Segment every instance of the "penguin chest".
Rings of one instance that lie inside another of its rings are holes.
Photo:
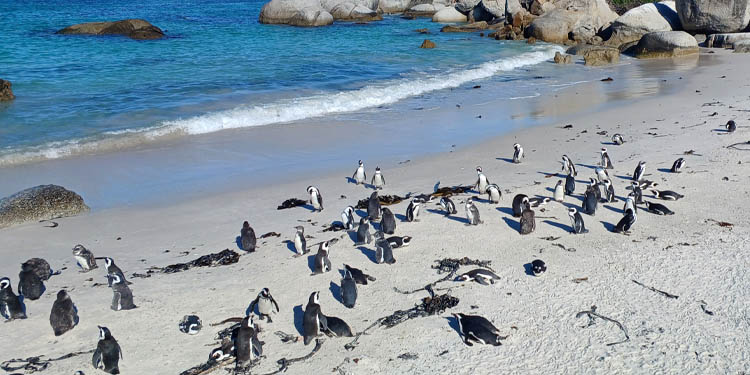
[[[295,248],[299,254],[302,254],[304,251],[301,237],[299,236],[301,235],[296,235],[294,241]]]
[[[559,186],[555,188],[554,197],[556,201],[562,201],[564,198],[564,192],[562,186]]]
[[[259,313],[265,315],[269,315],[272,311],[272,304],[270,300],[266,298],[260,298],[259,302],[258,303],[258,309]]]
[[[356,178],[357,182],[362,182],[366,179],[365,178],[364,168],[360,167],[357,170],[356,174]]]
[[[379,187],[383,185],[383,180],[382,175],[378,174],[377,173],[374,177],[374,184]]]
[[[84,270],[90,270],[90,266],[88,261],[89,260],[82,256],[75,256],[75,258],[79,266]]]
[[[497,190],[493,189],[491,189],[490,192],[490,200],[493,202],[499,202],[500,198],[499,192]]]

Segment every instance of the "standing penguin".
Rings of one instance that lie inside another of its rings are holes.
[[[609,156],[606,148],[601,148],[601,167],[607,169],[613,169],[613,166],[611,160]]]
[[[642,179],[645,173],[645,169],[646,163],[645,161],[640,161],[635,170],[633,174],[632,180],[635,181],[640,182]]]
[[[394,214],[387,208],[382,208],[382,216],[381,225],[382,231],[388,234],[394,234],[396,227],[396,222]]]
[[[614,189],[613,185],[610,180],[606,180],[604,181],[605,191],[605,200],[603,201],[611,203],[616,202],[616,198]]]
[[[563,181],[559,179],[555,187],[553,196],[555,201],[559,202],[563,202],[565,197],[565,194],[563,186]]]
[[[615,233],[629,234],[631,228],[635,223],[637,219],[635,212],[631,209],[627,209],[623,217],[617,224],[614,229]]]
[[[119,374],[119,360],[123,357],[121,349],[118,343],[112,335],[108,328],[99,326],[99,341],[92,357],[92,364],[94,368],[102,370],[110,374]]]
[[[321,212],[323,209],[323,199],[318,188],[313,186],[308,186],[307,191],[310,196],[310,200],[313,207],[314,211]]]
[[[685,159],[683,158],[678,158],[673,164],[670,170],[673,173],[680,173],[683,168],[685,167],[686,163]]]
[[[587,187],[587,191],[590,190],[594,193],[597,200],[601,200],[602,195],[601,188],[602,184],[600,184],[598,180],[595,178],[590,178],[589,183]]]
[[[475,315],[468,315],[460,313],[454,313],[453,316],[457,319],[459,326],[459,330],[464,339],[464,343],[468,346],[473,346],[472,341],[482,344],[487,344],[495,346],[501,346],[501,340],[506,338],[500,335],[500,331],[488,320],[483,317]]]
[[[19,294],[30,300],[35,300],[39,299],[46,289],[43,282],[30,266],[28,263],[22,263],[22,270],[19,274],[18,290]]]
[[[452,214],[457,214],[456,206],[455,205],[453,201],[448,197],[442,197],[439,202],[439,204],[444,211],[445,212],[445,216],[448,216]]]
[[[371,183],[377,191],[378,190],[382,189],[385,185],[385,180],[380,168],[379,169],[379,165],[376,169],[371,181]]]
[[[594,188],[598,190],[598,188],[594,186],[590,186],[586,191],[584,195],[584,199],[582,203],[582,211],[589,215],[594,216],[596,212],[598,201]]]
[[[236,369],[243,369],[258,357],[262,355],[262,344],[257,337],[257,332],[250,316],[245,316],[241,322],[240,326],[233,333],[234,348],[236,361]]]
[[[634,194],[632,193],[627,196],[625,202],[623,209],[623,213],[629,209],[633,211],[635,213],[637,213],[636,199]]]
[[[114,277],[117,276],[119,280],[122,280],[122,282],[127,283],[124,275],[121,269],[115,264],[113,259],[109,257],[104,257],[105,267],[107,271],[108,286],[112,288]]]
[[[535,229],[535,216],[534,211],[527,207],[522,213],[520,221],[520,231],[519,229],[520,234],[524,235],[532,233]]]
[[[263,288],[257,296],[255,300],[252,301],[248,309],[248,315],[252,314],[256,304],[258,307],[258,312],[260,320],[263,320],[266,316],[268,319],[268,323],[272,323],[271,314],[275,310],[277,314],[279,312],[279,308],[277,303],[271,294],[268,288]]]
[[[612,136],[612,142],[616,144],[617,145],[621,145],[625,143],[625,142],[621,134],[617,133]]]
[[[500,190],[499,186],[495,184],[489,184],[486,189],[485,192],[486,192],[488,196],[488,200],[492,203],[499,203],[500,200],[502,196],[502,192]]]
[[[412,199],[407,208],[406,213],[406,220],[409,222],[420,221],[416,218],[419,216],[421,206],[421,202],[419,199],[415,198],[416,199]]]
[[[368,217],[364,217],[360,219],[360,223],[357,232],[357,241],[354,245],[370,244],[372,241],[372,237],[369,230],[369,221]]]
[[[241,230],[241,234],[240,238],[241,242],[242,250],[249,252],[253,252],[255,251],[257,239],[253,228],[250,226],[248,221],[244,221]]]
[[[565,186],[564,192],[565,190],[565,195],[570,195],[574,194],[575,190],[575,178],[570,174],[566,175]]]
[[[366,178],[366,174],[364,165],[361,159],[359,162],[358,166],[353,175],[352,178],[356,183],[358,185],[366,183],[367,179]]]
[[[471,197],[468,197],[466,200],[465,207],[468,223],[467,225],[477,225],[482,223],[479,212],[476,206],[475,206]]]
[[[595,170],[597,177],[598,182],[602,183],[607,180],[611,180],[609,175],[605,168],[597,167]]]
[[[342,219],[342,223],[343,227],[347,230],[353,230],[355,225],[354,218],[354,208],[351,206],[347,206],[343,211],[341,215]]]
[[[577,172],[574,164],[571,160],[567,155],[563,155],[562,158],[562,170],[565,171],[575,177],[577,176]]]
[[[516,143],[513,146],[514,150],[513,159],[513,163],[517,163],[515,164],[521,163],[521,159],[524,158],[524,152],[523,148],[520,144]]]
[[[640,185],[637,181],[633,181],[631,185],[632,187],[632,192],[634,199],[634,203],[637,204],[643,204],[642,191]]]
[[[301,255],[305,254],[309,251],[306,245],[306,239],[304,233],[304,226],[295,226],[296,231],[294,239],[294,244],[297,255]]]
[[[377,191],[374,191],[371,195],[368,201],[367,213],[369,220],[376,222],[380,220],[381,212],[381,206],[379,201],[379,197]]]
[[[329,272],[331,269],[331,263],[329,257],[329,252],[330,248],[329,241],[325,241],[320,244],[318,251],[314,259],[314,271],[313,275]]]
[[[576,234],[589,233],[585,226],[582,215],[579,213],[575,207],[570,207],[568,214],[570,218],[571,222],[572,233]]]
[[[380,264],[384,263],[391,264],[397,263],[393,255],[393,251],[392,247],[389,242],[385,239],[382,231],[375,232],[376,244],[376,263]]]
[[[78,265],[82,270],[82,272],[87,272],[98,267],[96,261],[92,252],[87,249],[82,245],[78,244],[73,249],[73,254],[76,260]]]
[[[117,275],[113,275],[112,278],[113,300],[112,299],[111,309],[115,311],[135,309],[138,306],[134,305],[132,292],[128,286],[126,281],[122,279]]]
[[[490,183],[485,175],[483,174],[481,166],[476,167],[477,175],[477,180],[475,184],[475,188],[480,194],[485,192],[487,187]]]
[[[20,297],[15,294],[12,289],[10,278],[4,277],[0,279],[0,312],[4,318],[8,321],[16,319],[26,319],[25,307]]]
[[[78,324],[79,318],[77,314],[77,310],[66,290],[60,290],[57,295],[57,299],[53,304],[50,315],[50,323],[53,329],[55,336],[59,336],[73,329]]]
[[[304,344],[307,345],[323,331],[328,330],[327,320],[325,316],[321,311],[319,303],[319,292],[316,291],[311,294],[303,315],[303,330]]]
[[[357,297],[357,290],[356,283],[350,271],[346,270],[343,278],[341,281],[341,287],[340,296],[342,301],[345,306],[352,309],[355,305]]]
[[[514,198],[512,202],[512,212],[514,217],[520,217],[525,209],[530,208],[529,197],[523,194],[517,194]]]
[[[735,131],[736,129],[736,125],[735,121],[731,120],[730,120],[726,123],[725,127],[727,131],[727,132],[731,133]]]

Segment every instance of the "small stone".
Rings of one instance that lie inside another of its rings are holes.
[[[433,42],[427,39],[425,39],[421,45],[420,48],[427,49],[431,49],[436,47],[436,44]]]

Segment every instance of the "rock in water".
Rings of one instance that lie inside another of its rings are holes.
[[[0,228],[29,221],[46,220],[62,217],[73,216],[90,211],[81,196],[60,186],[54,185],[41,185],[18,192],[13,195],[0,200]]]
[[[116,21],[84,23],[70,26],[56,32],[56,34],[83,35],[121,35],[126,36],[132,39],[145,40],[158,39],[164,37],[164,32],[159,28],[142,19],[128,19]]]
[[[750,40],[745,40],[747,41],[741,41],[734,43],[734,52],[737,53],[750,53]]]
[[[734,46],[737,42],[744,41],[750,41],[750,32],[746,32],[744,33],[732,33],[712,34],[707,37],[706,42],[706,47],[713,48],[729,48]]]
[[[687,31],[713,33],[726,33],[739,32],[747,28],[750,21],[750,0],[676,0],[676,9],[683,27],[683,30]]]
[[[694,54],[698,54],[699,50],[697,42],[695,38],[689,34],[683,31],[667,31],[663,32],[655,32],[644,35],[635,47],[635,55],[639,58],[668,58]]]
[[[420,48],[429,49],[435,48],[436,47],[435,43],[427,39],[425,39],[421,45]]]
[[[259,22],[266,24],[286,24],[296,26],[305,26],[309,27],[316,26],[325,26],[333,23],[333,16],[323,8],[319,0],[271,0],[262,7],[259,17]]]
[[[554,58],[554,62],[558,64],[568,64],[572,63],[572,55],[562,54],[560,52],[556,52]]]
[[[614,64],[619,62],[619,57],[620,53],[617,48],[603,47],[596,47],[588,50],[583,54],[585,65],[590,66],[598,66],[610,64]]]
[[[3,101],[9,101],[15,99],[11,86],[12,86],[11,82],[6,80],[0,79],[0,102]]]

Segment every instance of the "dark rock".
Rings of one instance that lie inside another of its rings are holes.
[[[90,211],[81,196],[60,186],[54,185],[41,185],[18,192],[13,195],[0,200],[0,228],[31,221],[48,220],[61,217],[73,216]]]
[[[436,47],[436,44],[433,42],[427,39],[425,39],[421,45],[420,48],[427,49],[431,49]]]
[[[57,34],[76,35],[121,35],[129,37],[133,39],[144,40],[158,39],[164,37],[163,31],[157,27],[144,20],[138,19],[128,19],[124,20],[109,22],[95,22],[78,24],[70,26],[56,32]]]
[[[12,91],[12,86],[11,82],[6,80],[0,79],[0,101],[9,101],[15,99],[15,97]]]

